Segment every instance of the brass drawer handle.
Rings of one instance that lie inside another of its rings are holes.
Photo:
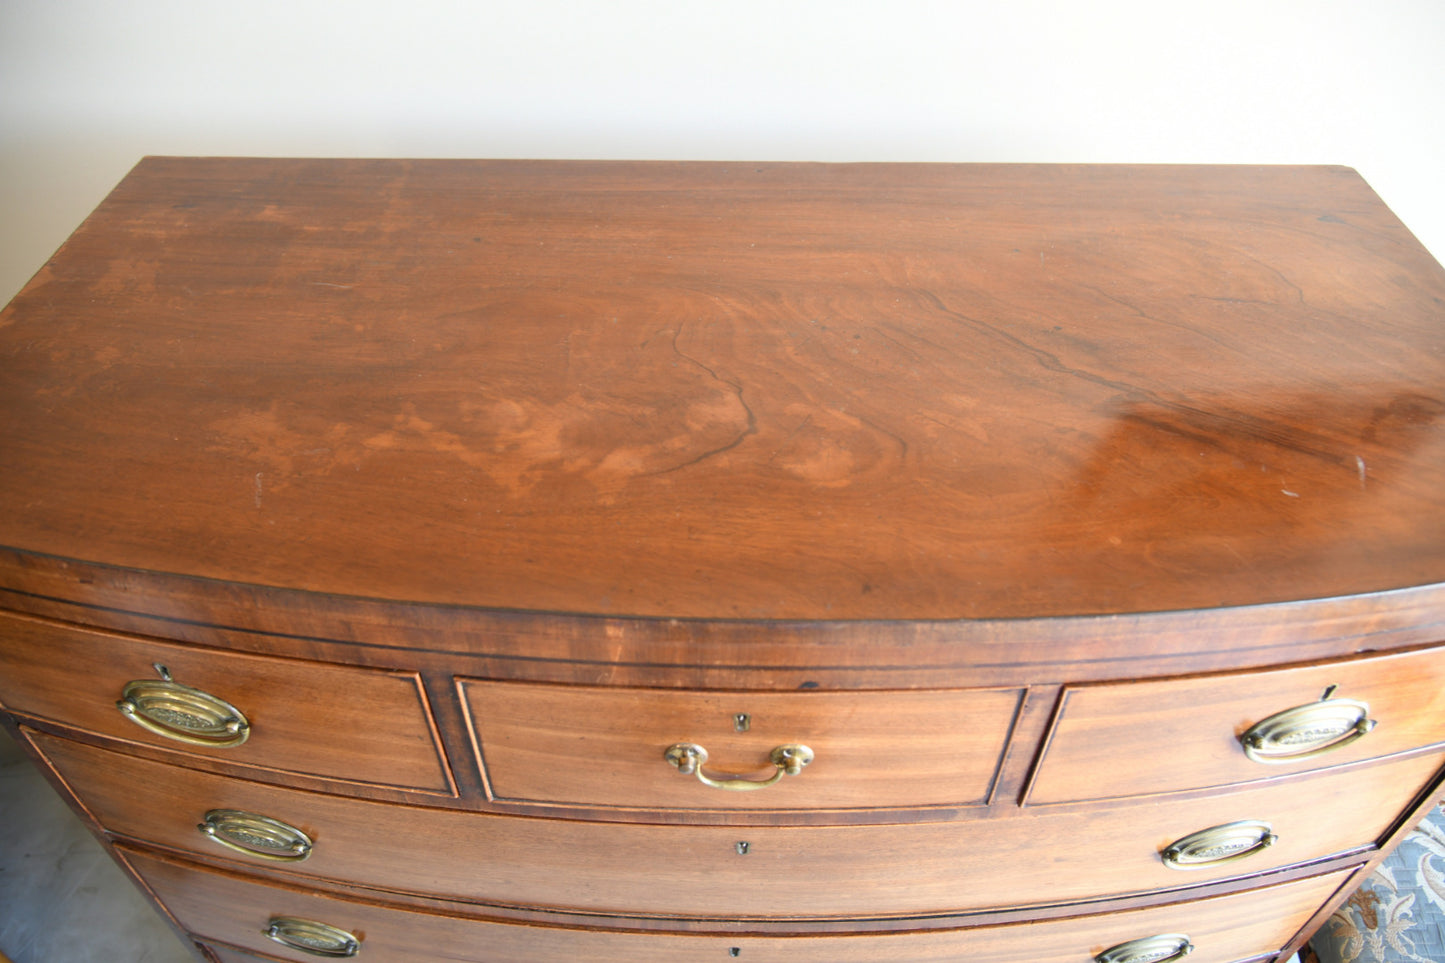
[[[176,683],[164,666],[156,665],[161,680],[135,680],[127,683],[116,706],[126,718],[151,732],[179,742],[215,748],[234,747],[247,741],[250,727],[244,715],[229,703],[204,691]]]
[[[1204,869],[1249,857],[1273,845],[1278,839],[1269,823],[1256,820],[1244,820],[1216,826],[1190,834],[1172,843],[1160,855],[1166,867],[1178,870]]]
[[[1245,753],[1251,760],[1262,763],[1287,763],[1309,758],[1344,747],[1364,736],[1376,726],[1376,721],[1369,718],[1369,705],[1356,700],[1326,698],[1279,712],[1254,724],[1239,738]]]
[[[285,862],[299,862],[308,858],[313,848],[312,840],[306,833],[281,821],[262,815],[232,809],[216,809],[207,812],[197,828],[203,834],[219,844],[239,853],[264,859]]]
[[[776,747],[770,753],[770,761],[777,769],[768,779],[756,781],[735,776],[711,777],[704,773],[703,767],[708,757],[706,749],[699,745],[691,743],[677,743],[665,750],[665,759],[682,773],[686,775],[696,775],[699,781],[710,787],[732,791],[747,791],[761,789],[775,784],[785,775],[798,775],[814,758],[814,753],[809,747],[798,744],[787,744]]]
[[[317,956],[332,958],[347,958],[355,956],[360,951],[360,940],[350,933],[327,924],[295,917],[272,917],[267,928],[261,932],[270,939],[287,947]]]
[[[1096,963],[1167,963],[1183,959],[1195,950],[1188,936],[1177,934],[1164,934],[1156,936],[1134,940],[1111,947],[1094,957]]]

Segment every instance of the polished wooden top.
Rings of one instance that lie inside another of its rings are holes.
[[[152,158],[141,162],[0,317],[0,546],[107,565],[352,596],[553,612],[741,619],[973,619],[1195,609],[1328,597],[1445,582],[1445,274],[1352,170],[1316,167],[689,164]]]

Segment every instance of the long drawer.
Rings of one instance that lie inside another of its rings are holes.
[[[320,879],[395,891],[496,904],[660,916],[809,918],[934,914],[1077,900],[1187,886],[1369,847],[1387,830],[1397,811],[1432,779],[1441,757],[1423,756],[1208,799],[1116,807],[1084,814],[1027,812],[1015,818],[928,824],[833,827],[728,827],[589,823],[391,805],[290,790],[180,769],[34,733],[29,736],[106,830],[119,836]],[[1237,833],[1216,833],[1216,859],[1188,871],[1167,867],[1161,854],[1180,838],[1245,820],[1260,820],[1276,838],[1272,846],[1252,846]],[[286,844],[297,836],[308,841],[302,859]]]
[[[1221,897],[1113,914],[1016,925],[912,932],[781,936],[606,930],[606,918],[596,920],[597,929],[512,924],[371,903],[257,881],[229,873],[205,872],[185,862],[123,847],[122,855],[179,922],[203,940],[298,961],[314,960],[314,953],[276,943],[268,933],[315,943],[349,936],[357,945],[356,957],[365,963],[647,963],[741,959],[750,963],[946,963],[1080,963],[1110,947],[1172,933],[1185,937],[1194,948],[1189,963],[1229,963],[1265,955],[1280,949],[1349,877],[1348,871]],[[313,930],[296,921],[324,924],[333,931]]]
[[[109,737],[178,751],[196,759],[216,759],[241,766],[451,795],[454,791],[418,674],[277,658],[175,644],[0,614],[0,704],[12,711]],[[124,701],[132,707],[129,714],[117,707]]]
[[[231,948],[212,945],[206,947],[207,952],[220,963],[257,963],[266,959],[253,954],[235,950]]]
[[[1315,770],[1445,742],[1445,651],[1444,647],[1293,668],[1177,679],[1083,685],[1066,688],[1027,800],[1032,805],[1146,795],[1252,782],[1284,774]],[[1260,745],[1253,753],[1245,750],[1246,742]]]

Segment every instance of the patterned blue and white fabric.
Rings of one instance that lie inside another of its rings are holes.
[[[1310,944],[1322,963],[1445,963],[1445,810],[1436,808],[1399,846],[1317,933]]]

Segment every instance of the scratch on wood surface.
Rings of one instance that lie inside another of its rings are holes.
[[[1357,467],[1359,480],[1361,489],[1364,490],[1367,485],[1367,469],[1366,464],[1362,457],[1357,455],[1355,459]]]
[[[260,508],[262,503],[263,481],[263,473],[259,472],[255,474],[254,483],[254,503],[256,508]]]

